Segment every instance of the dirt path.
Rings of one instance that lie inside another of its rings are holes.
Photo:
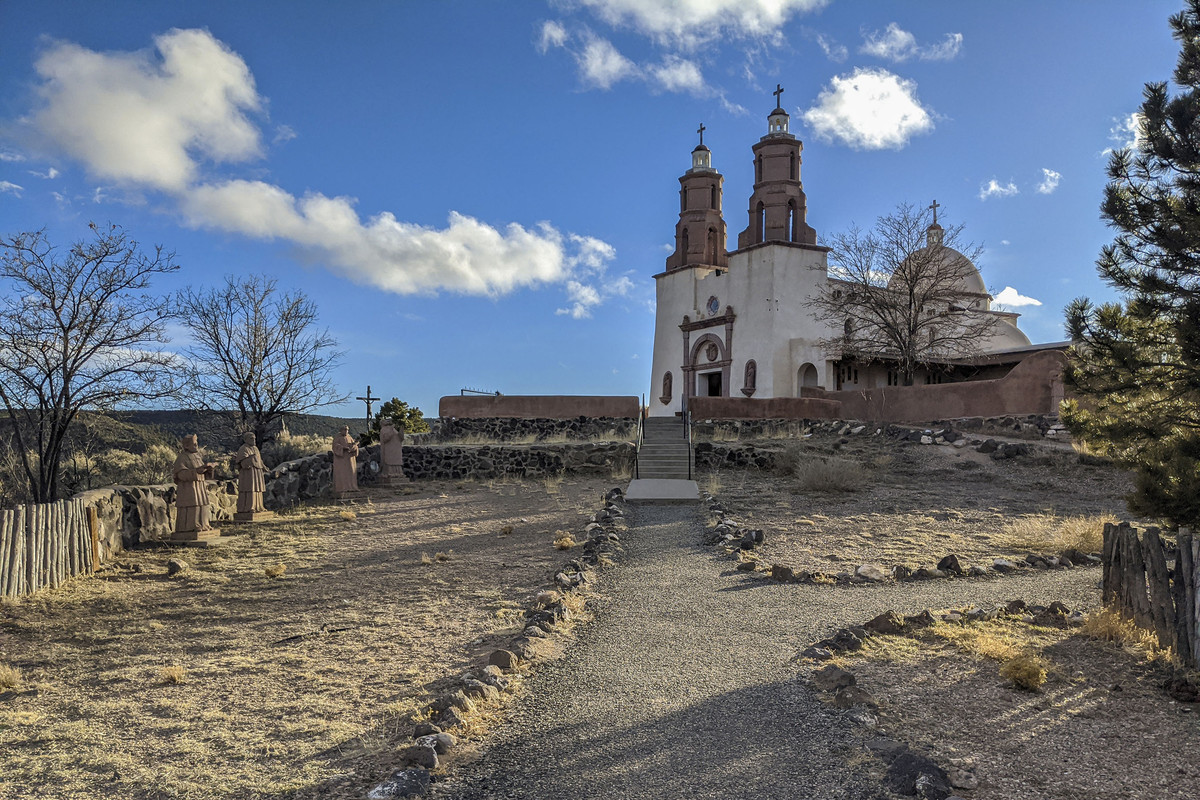
[[[1033,603],[1060,599],[1075,607],[1095,603],[1097,570],[1034,574],[994,581],[965,581],[835,588],[771,584],[733,571],[698,545],[702,521],[697,510],[674,507],[642,507],[631,510],[625,557],[603,586],[595,617],[561,660],[540,669],[531,680],[529,698],[485,745],[485,756],[436,789],[440,798],[733,798],[881,798],[861,748],[862,731],[843,712],[829,708],[804,684],[795,653],[835,628],[861,622],[889,608],[901,612],[1022,597]]]

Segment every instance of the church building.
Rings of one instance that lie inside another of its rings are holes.
[[[723,206],[723,176],[712,165],[712,153],[703,143],[703,125],[700,130],[700,143],[691,153],[691,166],[680,178],[680,208],[674,252],[667,258],[665,271],[655,275],[657,304],[649,412],[653,417],[679,414],[694,397],[771,399],[798,397],[895,385],[895,371],[885,362],[855,363],[821,345],[835,338],[834,322],[820,319],[810,301],[832,281],[827,262],[828,247],[819,246],[815,229],[807,223],[807,201],[801,177],[803,143],[789,131],[789,114],[778,106],[768,116],[767,132],[752,146],[754,182],[744,229],[737,234],[737,249],[728,252]],[[918,373],[918,384],[1000,376],[1035,348],[1016,325],[1017,314],[991,310],[991,297],[973,264],[962,279],[962,306],[974,313],[994,316],[993,332],[981,346],[985,356],[968,369],[947,363],[947,369]],[[936,218],[928,233],[930,246],[942,246]]]

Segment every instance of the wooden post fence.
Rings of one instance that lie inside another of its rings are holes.
[[[1172,649],[1185,665],[1200,666],[1200,538],[1184,527],[1178,531],[1176,557],[1173,568],[1168,569],[1166,550],[1160,529],[1148,526],[1140,538],[1137,529],[1126,523],[1115,525],[1109,523],[1104,525],[1102,595],[1103,603],[1142,627],[1154,631],[1160,647]]]
[[[46,504],[33,504],[0,511],[0,597],[17,597],[30,594],[45,588],[57,588],[72,577],[94,571],[100,560],[98,519],[95,506],[87,506],[79,498]]]

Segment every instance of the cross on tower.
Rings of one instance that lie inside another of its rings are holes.
[[[780,96],[784,91],[780,84],[777,83],[777,89],[773,93],[776,99],[777,107],[781,107],[781,103]]]
[[[370,384],[367,388],[366,396],[359,396],[354,399],[366,402],[367,414],[367,420],[369,423],[372,418],[372,403],[381,398],[377,397],[372,397]]]
[[[933,224],[937,225],[937,209],[939,205],[935,199],[930,207],[933,211]]]
[[[703,132],[707,129],[702,122],[698,129],[699,137],[699,141],[700,145],[703,145]]]

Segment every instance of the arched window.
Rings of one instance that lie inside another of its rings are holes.
[[[756,233],[755,242],[763,242],[765,235],[765,207],[761,200],[756,206],[755,217],[755,229]]]
[[[688,258],[689,244],[689,237],[688,230],[685,226],[682,231],[681,240],[681,265],[685,265],[690,262]]]
[[[680,193],[680,207],[681,213],[687,211],[687,193],[685,188],[681,188]]]
[[[794,180],[798,180],[797,169],[797,162],[795,153],[793,152],[790,156],[790,169],[789,173],[790,179]]]
[[[707,234],[706,251],[706,259],[705,263],[715,265],[717,261],[717,249],[718,245],[717,241],[718,235],[715,228],[710,227]]]
[[[710,187],[710,209],[719,210],[718,194],[717,187],[714,185]]]
[[[853,321],[851,319],[847,318],[844,323],[843,329],[845,337],[849,338],[853,335],[854,329]]]
[[[761,154],[759,155],[756,160],[755,164],[756,170],[755,174],[756,178],[755,177],[756,182],[762,182],[762,167],[763,163]]]

